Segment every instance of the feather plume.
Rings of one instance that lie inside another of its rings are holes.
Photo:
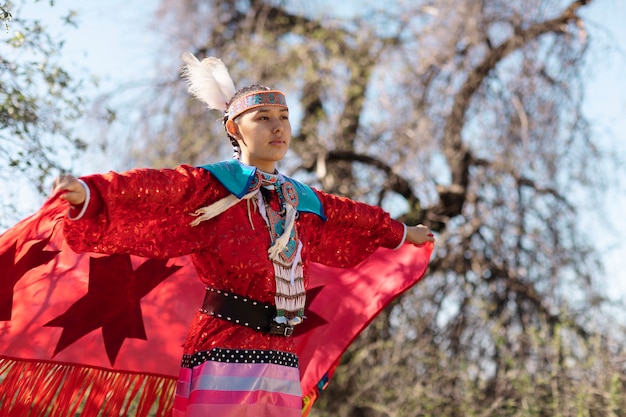
[[[206,104],[211,109],[215,109],[225,111],[227,104],[236,92],[235,86],[226,67],[220,59],[213,57],[209,57],[199,61],[191,52],[185,52],[180,56],[185,63],[181,70],[181,75],[186,81],[188,92],[195,97]]]

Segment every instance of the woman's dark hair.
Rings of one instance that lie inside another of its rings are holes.
[[[254,84],[249,86],[244,87],[238,90],[230,100],[228,104],[223,118],[223,122],[224,126],[227,136],[230,141],[234,151],[233,158],[239,159],[241,150],[240,149],[239,144],[236,139],[232,136],[230,134],[226,128],[226,123],[229,118],[229,114],[230,104],[234,102],[237,99],[248,94],[261,91],[271,91],[271,88],[263,85]]]

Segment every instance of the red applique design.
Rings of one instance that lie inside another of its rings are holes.
[[[313,330],[321,326],[328,324],[328,321],[321,316],[316,313],[309,308],[310,305],[324,288],[324,286],[319,286],[314,288],[309,289],[306,293],[306,305],[305,310],[306,314],[306,318],[300,325],[296,326],[294,331],[295,335],[301,335],[305,333]]]
[[[17,250],[17,241],[6,251],[0,255],[0,321],[11,321],[13,302],[13,294],[15,285],[29,270],[45,264],[57,256],[60,251],[44,251],[50,240],[50,236],[49,238],[34,243],[20,259],[19,261],[15,262],[15,258]]]
[[[54,352],[55,355],[88,333],[101,327],[108,359],[113,367],[124,339],[129,338],[147,340],[140,303],[142,298],[169,276],[182,267],[178,266],[166,266],[167,260],[148,259],[135,270],[132,269],[131,259],[129,255],[112,255],[106,257],[90,259],[90,274],[87,294],[71,306],[66,312],[44,325],[50,327],[63,327],[63,331]]]

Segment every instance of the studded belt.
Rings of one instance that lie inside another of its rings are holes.
[[[257,331],[282,336],[291,336],[295,327],[285,324],[279,324],[274,321],[276,314],[276,309],[274,305],[255,300],[235,294],[212,288],[207,287],[204,300],[200,311],[220,319],[251,328]]]

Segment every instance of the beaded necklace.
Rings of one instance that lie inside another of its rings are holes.
[[[261,186],[274,193],[278,200],[279,210],[275,210],[269,202],[262,198],[259,199],[259,204],[263,203],[264,208],[260,210],[265,213],[266,220],[270,229],[270,236],[273,245],[280,236],[285,233],[285,224],[288,204],[294,206],[297,210],[297,201],[293,201],[291,198],[287,199],[285,194],[287,194],[291,184],[285,181],[283,177],[279,174],[269,174],[258,170],[260,178]],[[290,233],[289,239],[286,246],[281,252],[281,257],[284,263],[289,265],[293,262],[297,247],[298,239],[295,224]]]
[[[292,184],[284,179],[280,174],[272,174],[258,171],[261,186],[274,192],[279,202],[279,210],[275,210],[270,203],[259,194],[259,210],[269,227],[273,247],[280,238],[285,238],[284,234],[289,233],[287,242],[280,252],[276,253],[270,252],[269,256],[274,265],[276,284],[276,292],[275,299],[277,311],[276,321],[280,323],[299,324],[304,316],[305,291],[300,252],[301,244],[298,238],[295,222],[286,231],[287,214],[289,210],[297,210],[297,198],[294,199],[295,191]]]

